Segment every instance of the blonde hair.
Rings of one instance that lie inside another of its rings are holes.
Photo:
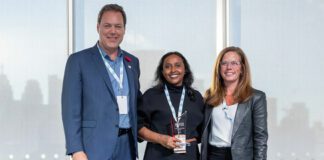
[[[252,93],[251,78],[251,74],[249,64],[246,56],[242,49],[238,47],[230,46],[232,47],[227,47],[222,50],[218,56],[215,63],[214,68],[212,80],[210,87],[205,93],[204,99],[205,98],[206,103],[212,106],[218,106],[223,100],[225,96],[225,87],[223,78],[221,77],[220,70],[220,64],[225,54],[231,51],[236,53],[240,56],[241,60],[241,67],[242,73],[240,74],[239,81],[237,88],[235,89],[233,97],[234,97],[234,101],[235,103],[239,103],[243,102],[247,100],[251,97]]]

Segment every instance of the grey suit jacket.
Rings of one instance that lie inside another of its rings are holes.
[[[252,97],[248,101],[238,104],[237,111],[235,117],[232,136],[231,145],[231,151],[233,160],[267,160],[267,141],[268,137],[267,124],[267,109],[266,96],[264,92],[254,89]],[[209,134],[211,131],[211,114],[213,106],[206,105],[205,112],[205,118],[204,122],[205,126],[203,132],[202,138],[201,153],[201,160],[207,160],[208,142]]]

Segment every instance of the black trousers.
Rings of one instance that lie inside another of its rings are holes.
[[[208,147],[208,151],[207,160],[232,160],[231,149],[230,147],[221,147],[221,148],[210,145]]]

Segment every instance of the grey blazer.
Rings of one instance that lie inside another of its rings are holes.
[[[254,89],[252,97],[248,101],[238,104],[237,111],[235,117],[232,136],[231,145],[232,160],[267,160],[267,142],[268,138],[267,123],[267,109],[266,96],[264,92]],[[201,160],[207,160],[208,143],[209,133],[211,132],[211,128],[210,124],[211,118],[212,106],[206,105],[205,111],[204,128],[202,137],[201,142]]]

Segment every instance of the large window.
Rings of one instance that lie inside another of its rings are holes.
[[[64,67],[67,56],[67,23],[66,0],[28,0],[24,1],[14,0],[0,0],[0,18],[1,22],[0,29],[0,125],[1,129],[0,136],[0,159],[4,160],[11,159],[64,159],[64,143],[63,130],[60,113],[60,101],[61,87]]]
[[[230,39],[231,45],[236,45],[241,47],[246,53],[251,64],[254,88],[255,87],[266,92],[268,99],[269,145],[269,160],[276,160],[281,159],[288,160],[305,159],[324,160],[324,141],[323,137],[324,133],[324,107],[323,95],[324,85],[324,78],[323,73],[324,65],[323,61],[324,57],[323,40],[324,34],[323,30],[324,26],[324,1],[320,0],[275,0],[267,1],[251,0],[249,1],[233,0],[230,6]]]
[[[216,6],[214,1],[206,1],[202,2],[193,0],[167,1],[163,0],[147,1],[138,0],[130,1],[103,1],[97,0],[96,2],[92,1],[85,1],[77,6],[82,6],[83,11],[76,15],[83,17],[76,27],[81,27],[84,29],[78,33],[75,38],[80,40],[76,45],[76,50],[80,50],[94,45],[98,39],[96,28],[97,15],[102,6],[108,3],[117,3],[122,5],[127,15],[127,21],[125,37],[121,47],[139,57],[141,65],[141,89],[143,91],[152,86],[153,74],[159,60],[163,54],[169,51],[179,51],[185,55],[193,69],[196,80],[196,85],[198,89],[203,90],[208,86],[210,81],[213,62],[216,56],[215,47],[216,28],[215,13]]]
[[[324,2],[320,0],[274,0],[266,1],[252,0],[248,1],[230,0],[229,35],[230,45],[240,46],[246,53],[250,62],[252,70],[253,86],[266,92],[268,98],[269,144],[269,150],[268,155],[270,160],[285,159],[310,159],[323,160],[324,136],[323,100],[324,80],[322,72],[324,68],[322,43],[324,23]],[[63,73],[68,51],[67,40],[67,0],[28,0],[24,1],[12,0],[0,0],[0,125],[2,129],[0,133],[0,159],[63,159],[65,153],[63,130],[60,111],[60,97]],[[154,71],[161,56],[169,51],[178,51],[184,54],[191,65],[195,78],[194,86],[203,93],[208,86],[210,82],[213,65],[216,57],[216,27],[216,0],[201,1],[191,0],[134,0],[130,1],[106,0],[76,0],[75,5],[74,50],[76,51],[93,46],[99,38],[96,31],[97,15],[102,6],[107,3],[117,3],[123,6],[127,15],[126,35],[121,47],[139,57],[141,64],[141,90],[144,91],[153,85]],[[141,143],[139,153],[142,158],[145,144]]]

